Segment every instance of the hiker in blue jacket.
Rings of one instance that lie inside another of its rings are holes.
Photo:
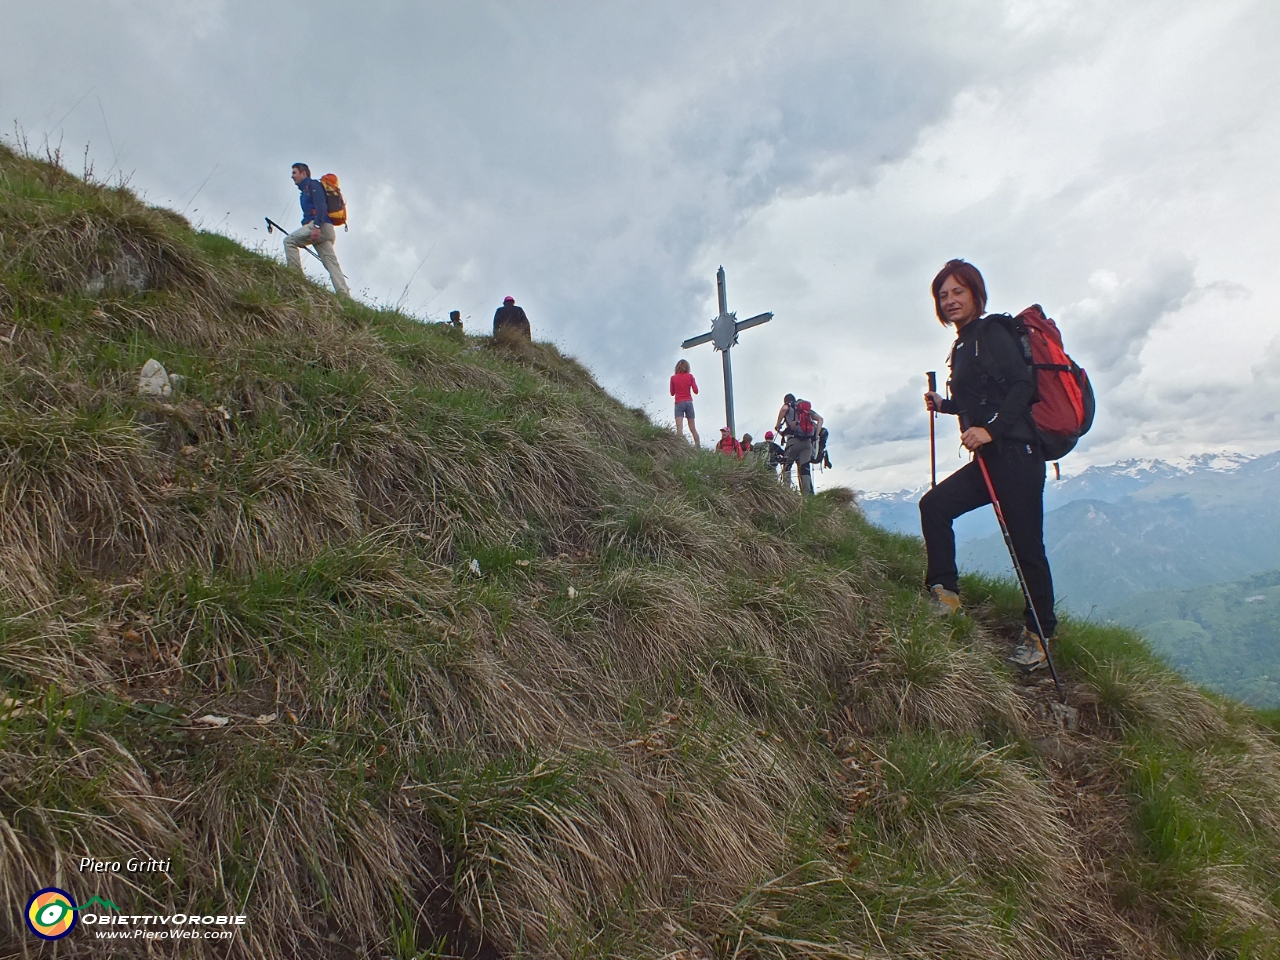
[[[326,269],[337,293],[350,297],[350,291],[334,250],[336,230],[328,215],[328,202],[323,184],[318,179],[312,179],[309,165],[295,162],[292,166],[291,177],[300,192],[300,202],[302,213],[302,227],[285,237],[284,244],[286,259],[289,265],[302,271],[300,246],[313,246]]]

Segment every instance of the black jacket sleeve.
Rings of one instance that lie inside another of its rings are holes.
[[[988,320],[981,332],[979,349],[987,352],[986,366],[999,372],[998,377],[1007,387],[1007,393],[1001,407],[985,426],[995,442],[1002,439],[1008,429],[1018,423],[1030,421],[1030,408],[1034,391],[1033,372],[1024,361],[1021,351],[1010,333],[1000,322]]]

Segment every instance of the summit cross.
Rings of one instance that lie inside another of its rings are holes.
[[[685,340],[681,348],[686,349],[709,342],[713,343],[714,349],[721,351],[725,396],[726,424],[731,434],[736,437],[730,350],[738,341],[738,335],[741,331],[770,321],[773,316],[772,312],[762,313],[738,322],[735,313],[730,313],[727,308],[726,280],[724,268],[720,266],[716,274],[719,314],[712,322],[712,328],[710,332]]]

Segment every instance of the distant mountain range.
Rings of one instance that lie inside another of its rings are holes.
[[[1063,504],[1046,512],[1045,537],[1058,597],[1068,610],[1082,614],[1108,609],[1139,593],[1190,588],[1236,580],[1280,566],[1280,456],[1280,452],[1258,457],[1207,456],[1181,462],[1135,461],[1090,469],[1078,476],[1054,485],[1045,505]],[[999,533],[968,541],[960,551],[961,568],[989,572],[1007,572],[1010,560]]]
[[[1109,608],[1130,596],[1150,590],[1179,589],[1234,580],[1280,566],[1280,451],[1265,455],[1214,454],[1174,461],[1143,459],[1087,468],[1082,474],[1046,483],[1046,542],[1059,595],[1070,610],[1080,613]],[[1003,574],[1011,568],[991,510],[984,508],[956,521],[961,568]],[[869,519],[887,528],[919,535],[918,499],[927,488],[908,491],[862,494],[859,501]]]
[[[1260,456],[1217,454],[1174,461],[1132,460],[1093,468],[1046,485],[1045,537],[1060,608],[1101,619],[1112,618],[1136,626],[1198,681],[1259,703],[1280,704],[1280,617],[1271,600],[1246,602],[1235,593],[1263,588],[1247,579],[1280,568],[1280,451]],[[1010,576],[1010,560],[990,509],[979,510],[956,522],[960,569]],[[918,499],[927,488],[890,494],[863,494],[859,501],[871,521],[902,532],[919,534]],[[1241,670],[1234,674],[1225,664],[1238,660]],[[1223,588],[1200,593],[1212,584]],[[1264,673],[1277,681],[1256,679]]]

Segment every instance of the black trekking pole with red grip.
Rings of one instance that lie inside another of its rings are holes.
[[[931,469],[931,489],[936,487],[936,442],[935,435],[936,411],[932,409],[931,401],[930,420],[930,447]],[[927,376],[929,393],[936,394],[936,371],[928,371]]]
[[[1064,692],[1049,652],[1048,645],[1035,605],[1033,601],[1004,516],[985,462],[979,451],[975,456],[978,463],[993,506],[1000,529],[1012,560],[1014,569],[1028,607],[1032,613],[1037,635],[1045,655],[1048,667],[1058,694],[1062,702],[1066,702]]]

